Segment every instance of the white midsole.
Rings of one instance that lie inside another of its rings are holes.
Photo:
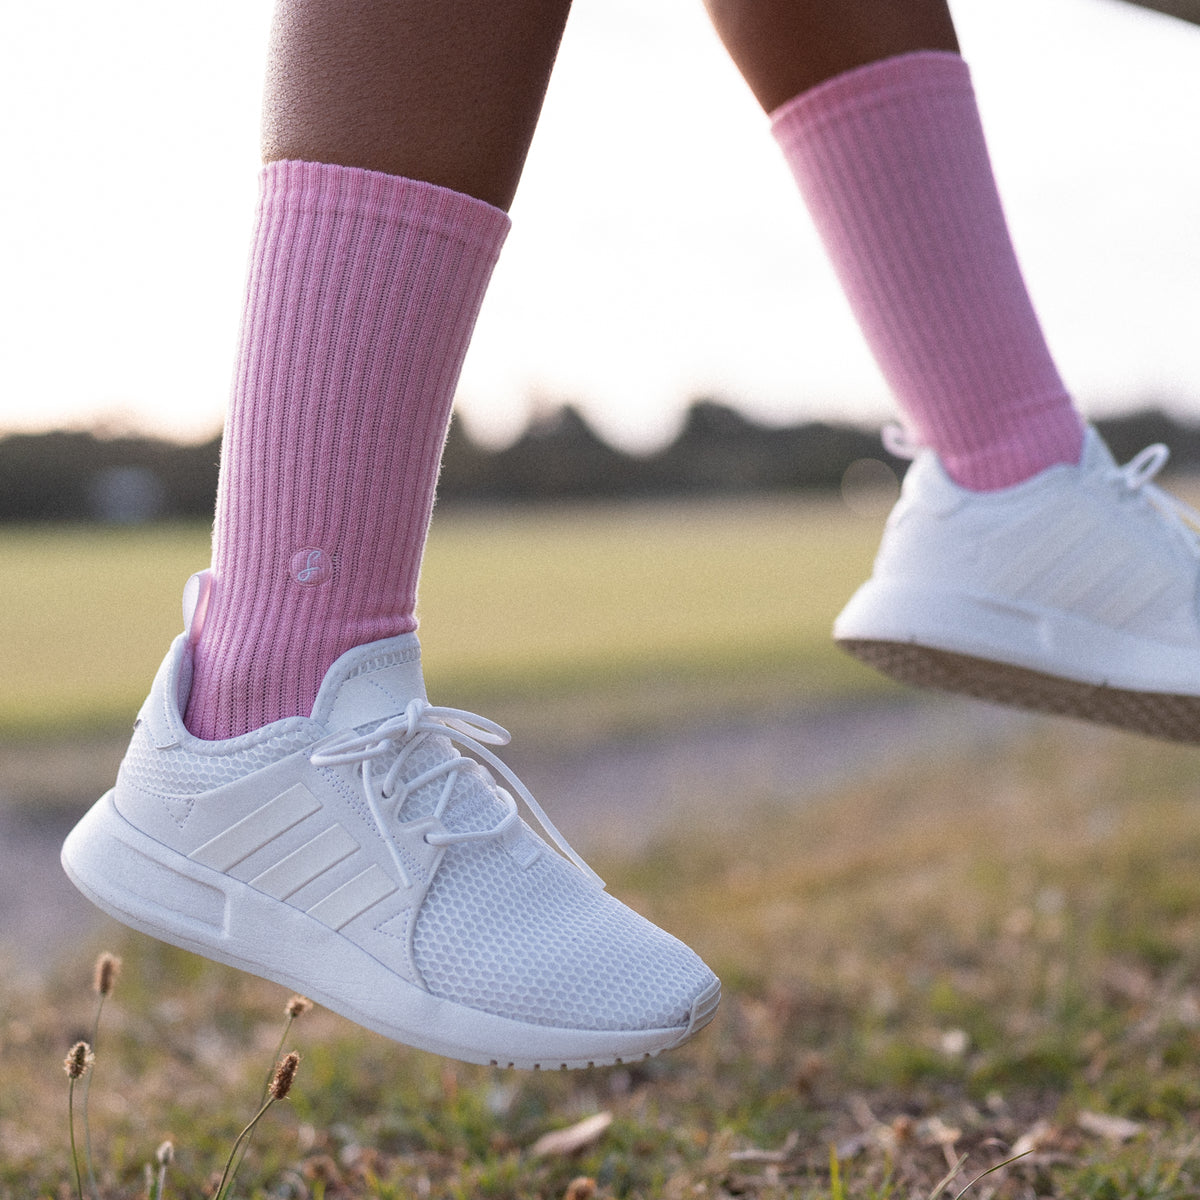
[[[703,1023],[699,1017],[715,1008],[715,999],[702,997],[691,1025],[666,1029],[615,1031],[566,1029],[526,1024],[441,999],[402,979],[353,942],[302,912],[267,896],[246,884],[191,860],[138,830],[117,811],[111,791],[95,804],[65,840],[62,864],[75,885],[93,902],[120,921],[161,940],[284,985],[372,1030],[414,1047],[474,1063],[521,1067],[578,1066],[640,1059],[676,1045]]]
[[[1193,649],[1128,634],[1068,613],[921,585],[873,579],[861,586],[834,623],[835,639],[910,643],[1012,665],[1097,686],[1192,696],[1200,695],[1200,658]]]

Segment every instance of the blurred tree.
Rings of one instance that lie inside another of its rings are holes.
[[[1126,0],[1126,2],[1162,13],[1196,24],[1200,24],[1200,0]]]
[[[597,435],[577,409],[568,405],[541,415],[512,445],[496,451],[477,445],[458,421],[451,426],[439,488],[441,501],[533,501],[565,498],[718,495],[805,490],[837,491],[851,463],[875,460],[902,475],[903,464],[886,453],[875,431],[817,422],[781,427],[762,425],[724,403],[707,398],[693,403],[674,441],[652,453],[636,455],[614,448]],[[104,438],[88,432],[16,434],[0,439],[0,521],[80,521],[137,522],[166,516],[211,520],[217,481],[219,444],[183,445],[142,437]],[[1200,470],[1200,426],[1180,423],[1155,406],[1096,422],[1118,461],[1127,461],[1149,443],[1164,442],[1172,449],[1171,467],[1180,472]]]

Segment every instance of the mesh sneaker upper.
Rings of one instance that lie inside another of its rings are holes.
[[[712,980],[707,967],[685,946],[595,886],[524,825],[520,829],[526,853],[513,855],[509,841],[491,840],[448,846],[416,921],[413,946],[417,966],[432,995],[527,1023],[596,1029],[669,1028],[685,1023],[694,996]],[[451,756],[460,768],[440,818],[452,833],[493,828],[507,813],[486,770],[458,754],[446,738],[427,736],[408,754],[401,778],[414,779]],[[432,815],[447,783],[441,776],[413,790],[397,815],[403,822]],[[397,755],[389,752],[373,765],[373,776],[384,774]],[[541,854],[529,853],[534,843],[541,846]]]
[[[712,978],[707,969],[689,949],[601,891],[586,883],[575,868],[550,851],[522,871],[497,842],[453,847],[438,872],[417,921],[414,943],[417,964],[432,993],[465,1005],[530,1023],[600,1029],[674,1027],[686,1022],[692,999]]]
[[[878,554],[874,575],[1019,603],[1030,608],[1069,612],[1099,625],[1189,647],[1196,644],[1198,559],[1197,538],[1167,506],[1171,502],[1145,479],[1117,467],[1094,431],[1089,430],[1083,467],[1054,467],[1024,483],[999,492],[973,493],[952,484],[931,452],[921,454],[911,468]]]
[[[413,640],[407,637],[350,652],[330,675],[313,719],[292,719],[225,742],[203,742],[189,736],[178,717],[178,703],[153,692],[120,771],[116,804],[124,820],[172,846],[200,868],[217,870],[337,932],[385,967],[450,1004],[544,1029],[608,1032],[673,1030],[690,1024],[693,1005],[716,982],[711,972],[687,947],[612,898],[554,828],[528,791],[487,747],[508,740],[502,729],[470,714],[427,704]],[[519,820],[511,789],[522,797],[557,849]],[[173,699],[172,672],[164,669],[155,685]]]
[[[197,796],[246,777],[307,747],[314,740],[311,731],[299,730],[260,739],[250,737],[238,739],[241,744],[234,748],[233,743],[199,743],[206,749],[198,750],[184,745],[161,749],[155,747],[146,729],[140,725],[135,731],[120,770],[121,781],[155,794]]]

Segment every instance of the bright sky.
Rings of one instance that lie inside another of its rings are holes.
[[[631,446],[668,438],[691,398],[716,395],[771,421],[834,416],[875,421],[890,412],[884,388],[860,341],[762,116],[717,43],[698,0],[577,0],[514,215],[514,227],[484,309],[460,387],[460,410],[476,434],[512,437],[535,406],[575,400],[604,434]],[[215,0],[188,6],[152,0],[57,0],[9,6],[0,62],[9,168],[0,198],[7,235],[0,307],[0,431],[102,423],[195,438],[216,431],[226,400],[257,179],[257,127],[268,0]],[[1090,413],[1155,396],[1200,416],[1200,30],[1109,0],[951,0],[966,55],[972,65],[1017,246],[1061,370]]]

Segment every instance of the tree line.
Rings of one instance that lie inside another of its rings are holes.
[[[452,424],[439,485],[439,503],[711,495],[836,490],[851,462],[877,458],[902,475],[904,464],[884,451],[877,431],[813,421],[781,428],[763,425],[720,403],[700,400],[692,405],[675,440],[653,453],[632,454],[614,447],[599,437],[578,411],[568,405],[532,423],[515,443],[495,450],[474,442],[460,421]],[[189,445],[141,436],[105,437],[92,432],[58,431],[39,434],[12,434],[0,440],[0,521],[135,521],[160,518],[211,518],[216,488],[221,440]],[[1184,424],[1153,408],[1141,412],[1096,422],[1120,462],[1153,441],[1170,445],[1174,469],[1200,471],[1200,425]]]

